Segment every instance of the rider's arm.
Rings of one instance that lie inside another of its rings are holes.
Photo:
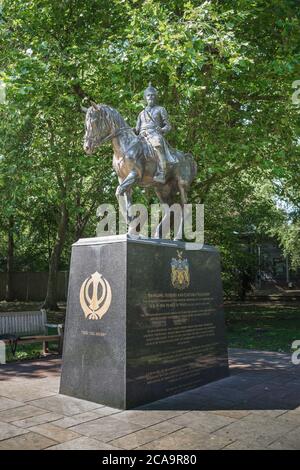
[[[161,116],[163,125],[162,126],[161,131],[164,135],[165,134],[171,130],[171,125],[169,119],[168,114],[165,108],[163,107],[161,107]]]
[[[136,134],[139,135],[141,126],[141,115],[139,115],[137,121],[135,131]]]

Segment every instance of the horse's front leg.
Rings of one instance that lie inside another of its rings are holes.
[[[116,194],[119,205],[119,208],[125,224],[122,228],[121,220],[119,227],[121,233],[127,233],[130,235],[136,235],[136,226],[133,227],[134,222],[136,215],[131,214],[132,202],[132,188],[127,189],[123,195]],[[121,180],[119,180],[119,181],[121,185]]]
[[[133,184],[137,181],[138,177],[138,172],[134,169],[132,169],[128,175],[118,187],[116,193],[117,196],[121,196],[122,195],[131,188]]]

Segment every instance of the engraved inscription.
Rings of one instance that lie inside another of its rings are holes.
[[[217,331],[216,316],[218,308],[214,303],[211,292],[194,292],[149,292],[144,296],[142,309],[140,314],[143,319],[143,327],[139,332],[143,339],[141,346],[142,354],[138,357],[130,357],[131,365],[141,370],[145,369],[145,364],[148,364],[148,371],[138,378],[148,385],[153,384],[165,383],[167,392],[179,391],[187,386],[197,385],[201,371],[210,368],[217,367],[220,362],[218,355],[218,348],[219,344],[216,340]]]

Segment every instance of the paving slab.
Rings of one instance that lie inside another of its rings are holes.
[[[170,422],[181,426],[186,427],[204,432],[211,433],[228,425],[236,421],[236,418],[225,416],[216,415],[209,411],[192,411],[194,412],[189,412],[171,419]]]
[[[13,422],[14,425],[23,428],[29,428],[38,425],[50,422],[59,420],[63,418],[63,416],[55,413],[49,412],[35,416],[19,420]]]
[[[225,437],[217,436],[188,428],[183,428],[169,435],[138,447],[138,449],[151,450],[199,450],[222,449],[233,441],[230,437]]]
[[[55,421],[55,425],[63,428],[67,428],[90,421],[95,420],[99,418],[99,415],[92,411],[91,412],[81,413],[68,417],[62,417],[62,418]]]
[[[187,411],[183,411],[161,410],[162,411],[154,410],[127,410],[118,414],[115,416],[119,419],[136,424],[144,426],[151,426],[170,419],[183,414]]]
[[[11,380],[6,383],[2,380],[0,383],[0,396],[8,398],[18,401],[25,402],[55,395],[58,393],[59,383],[56,379],[55,383],[50,379],[31,380],[24,379],[24,380],[16,378],[14,381]],[[17,383],[19,386],[17,387]]]
[[[80,435],[75,432],[68,429],[64,429],[52,423],[45,423],[40,425],[39,425],[29,428],[29,431],[40,434],[51,439],[60,443],[72,440],[73,439],[81,437]]]
[[[239,440],[237,440],[223,448],[222,450],[265,450],[265,446],[262,442],[254,440],[255,441],[246,442]]]
[[[295,425],[295,427],[299,426],[300,428],[300,414],[298,410],[292,410],[288,411],[284,411],[286,412],[279,414],[276,420],[276,421],[280,423],[290,423]]]
[[[38,378],[45,378],[60,377],[60,373],[61,359],[58,357],[52,357],[39,360],[17,362],[9,363],[0,367],[0,382],[2,381],[6,382],[12,380],[12,381],[19,380],[29,379],[30,380]]]
[[[170,434],[184,427],[185,426],[178,425],[170,422],[170,420],[166,420],[166,421],[161,422],[151,426],[147,429],[153,430],[156,430],[161,432],[166,435],[166,434]]]
[[[59,444],[53,446],[47,447],[47,450],[122,450],[116,447],[109,443],[107,444],[91,438],[85,437],[81,437],[76,439],[75,439]]]
[[[44,449],[52,445],[56,444],[56,442],[46,437],[39,434],[32,432],[30,432],[25,434],[17,436],[10,439],[4,440],[0,442],[0,450],[39,450]]]
[[[236,419],[240,419],[250,414],[250,411],[240,410],[218,410],[216,411],[212,411],[212,413],[218,415]]]
[[[68,428],[77,433],[97,439],[104,442],[108,442],[118,438],[135,432],[143,428],[143,425],[139,425],[132,423],[127,422],[118,419],[113,416],[109,416],[75,426]]]
[[[15,408],[18,407],[23,406],[23,403],[19,401],[18,401],[3,397],[0,397],[0,412],[3,411],[5,411],[11,408]]]
[[[269,447],[270,449],[275,450],[300,450],[300,427],[298,427],[286,435],[282,436],[274,441]]]
[[[28,431],[19,428],[13,425],[8,423],[0,422],[0,441],[3,440],[23,434],[27,433]]]
[[[257,415],[249,415],[239,420],[234,422],[225,427],[216,431],[214,435],[221,437],[228,438],[232,438],[235,440],[241,440],[246,442],[259,441],[267,448],[271,444],[277,439],[290,433],[295,428],[295,424],[276,422],[276,418],[274,419],[261,417]]]
[[[15,408],[11,408],[5,411],[1,411],[0,414],[0,421],[4,422],[9,423],[26,418],[27,418],[40,415],[45,413],[45,410],[42,409],[35,406],[27,405],[23,405],[25,406],[19,406]]]
[[[69,416],[96,409],[103,406],[95,403],[82,400],[75,398],[57,394],[57,395],[49,397],[31,401],[30,404],[34,405],[35,407],[39,407],[44,409],[50,411],[64,415]]]
[[[144,444],[149,443],[152,441],[157,440],[166,436],[162,432],[148,428],[147,428],[127,435],[117,439],[111,441],[110,443],[120,448],[129,450],[134,449]]]

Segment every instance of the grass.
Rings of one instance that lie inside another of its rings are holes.
[[[252,305],[229,305],[225,306],[225,315],[229,347],[252,349],[290,353],[292,350],[292,344],[294,340],[300,340],[300,305],[296,304],[278,305],[274,304]]]
[[[13,362],[23,360],[38,359],[44,357],[42,353],[42,343],[31,343],[33,344],[22,345],[18,345],[15,355],[12,354],[10,346],[6,346],[6,363]],[[57,347],[57,342],[51,342],[53,343],[48,343],[49,347],[49,352],[55,351],[56,353]]]
[[[18,345],[15,354],[13,356],[10,345],[6,345],[6,362],[13,362],[23,360],[38,359],[44,357],[42,353],[42,349],[43,345],[42,343],[30,343],[28,344]],[[48,342],[49,352],[57,352],[57,341]],[[48,332],[49,336],[57,334],[57,330],[54,328],[48,328]]]

